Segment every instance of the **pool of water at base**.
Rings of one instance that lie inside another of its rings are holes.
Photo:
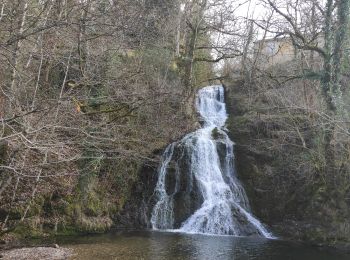
[[[62,246],[74,249],[75,255],[72,259],[81,260],[112,259],[121,259],[125,260],[132,259],[197,259],[199,260],[210,259],[261,260],[350,260],[350,253],[333,249],[334,248],[314,246],[301,243],[287,241],[248,237],[216,236],[168,232],[146,231],[116,231],[105,234],[80,236],[76,237],[64,237],[56,238],[55,242],[59,243]]]

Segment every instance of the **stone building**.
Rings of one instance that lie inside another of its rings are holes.
[[[283,38],[273,38],[261,40],[254,42],[254,57],[257,59],[259,67],[266,68],[271,66],[278,65],[291,61],[295,59],[299,59],[304,58],[305,61],[309,62],[313,60],[317,61],[318,54],[307,50],[302,50],[298,49],[293,45],[292,41],[288,36]],[[323,38],[320,37],[317,41],[317,46],[322,46],[324,42]]]

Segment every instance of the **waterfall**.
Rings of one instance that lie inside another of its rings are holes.
[[[243,236],[255,235],[272,238],[272,234],[252,215],[246,194],[235,174],[234,163],[233,143],[227,135],[225,125],[227,118],[226,107],[224,99],[224,87],[219,85],[202,88],[197,92],[196,105],[203,126],[196,131],[187,135],[183,139],[168,146],[163,155],[158,171],[158,180],[155,190],[156,201],[152,211],[151,222],[153,229],[172,230],[191,233],[200,233]]]

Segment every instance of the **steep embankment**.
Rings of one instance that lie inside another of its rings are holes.
[[[281,109],[274,109],[262,93],[251,103],[249,92],[243,86],[243,82],[236,82],[226,87],[228,112],[230,116],[227,125],[231,136],[236,144],[235,148],[236,164],[239,177],[245,186],[254,214],[265,223],[271,226],[274,233],[284,238],[301,240],[311,242],[331,244],[348,243],[350,239],[349,217],[348,182],[346,171],[342,174],[327,176],[324,172],[322,161],[322,140],[321,129],[314,126],[312,115],[296,110],[292,112]]]

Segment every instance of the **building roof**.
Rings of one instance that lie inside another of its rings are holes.
[[[255,41],[254,43],[267,42],[286,42],[291,40],[290,37],[276,37],[272,38],[267,38]]]

